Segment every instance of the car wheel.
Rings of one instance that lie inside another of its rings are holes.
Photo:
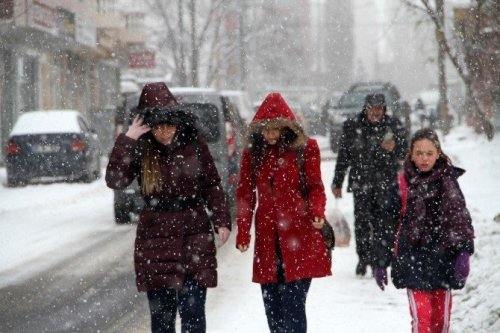
[[[94,179],[94,171],[89,171],[83,175],[80,179],[81,182],[87,183],[91,183]]]
[[[99,155],[97,158],[96,168],[94,172],[94,180],[97,180],[101,178],[101,163]]]
[[[122,206],[119,206],[115,205],[114,208],[114,212],[115,222],[118,224],[126,224],[131,222],[131,218],[130,211],[126,208]]]
[[[97,180],[101,178],[101,172],[100,165],[98,165],[96,169],[96,170],[93,171],[93,175],[92,179],[93,181]]]
[[[27,181],[17,178],[9,177],[7,174],[7,187],[14,187],[25,186],[27,183]]]

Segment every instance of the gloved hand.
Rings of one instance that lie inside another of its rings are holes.
[[[375,268],[374,275],[377,285],[379,286],[381,290],[384,290],[386,288],[383,286],[388,284],[387,269],[385,268],[380,268],[382,267],[378,268]]]
[[[459,281],[463,283],[465,283],[470,271],[470,266],[469,261],[470,255],[469,253],[464,251],[464,252],[460,253],[457,258],[455,264],[455,278]]]

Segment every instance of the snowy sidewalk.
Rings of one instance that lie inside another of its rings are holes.
[[[392,286],[388,287],[385,292],[380,291],[369,274],[363,279],[356,278],[354,274],[354,267],[357,261],[353,244],[348,248],[339,248],[334,251],[333,276],[328,278],[314,279],[310,289],[307,306],[308,320],[308,332],[316,333],[343,332],[400,332],[409,331],[409,325],[410,321],[405,291],[397,290]],[[235,249],[228,249],[221,261],[219,270],[220,274],[219,287],[209,291],[207,303],[207,332],[240,332],[245,333],[268,332],[267,324],[260,292],[260,286],[251,282],[252,253],[241,254]],[[229,241],[234,242],[234,238]]]
[[[410,319],[405,290],[396,290],[390,283],[384,293],[379,289],[371,275],[370,269],[364,278],[357,278],[354,273],[355,266],[357,262],[353,236],[349,248],[336,248],[333,253],[333,276],[319,279],[313,279],[307,300],[308,332],[312,333],[343,332],[402,332],[409,331]],[[268,332],[268,328],[260,291],[260,285],[251,282],[253,247],[243,255],[234,248],[234,233],[221,253],[219,269],[219,287],[209,291],[207,302],[207,332]],[[327,210],[334,207],[334,199],[329,189],[333,175],[334,161],[322,161],[322,173],[327,195]],[[352,195],[345,194],[339,205],[352,227]]]

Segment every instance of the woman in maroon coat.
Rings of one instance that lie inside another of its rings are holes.
[[[326,198],[321,177],[319,148],[316,141],[305,136],[292,111],[279,93],[271,93],[266,98],[255,115],[250,127],[248,147],[243,153],[240,174],[240,180],[237,192],[237,222],[238,226],[237,247],[241,252],[247,251],[250,244],[250,230],[255,208],[255,248],[253,270],[253,282],[261,284],[263,299],[269,326],[271,332],[306,332],[307,327],[305,307],[306,297],[312,278],[331,275],[331,260],[319,230],[324,225],[324,214]],[[304,154],[304,170],[308,194],[304,195],[301,185],[298,160],[299,154]]]
[[[175,332],[175,316],[178,308],[181,318],[183,332],[205,332],[205,303],[207,287],[217,286],[216,250],[212,228],[213,223],[222,244],[228,239],[231,225],[219,176],[206,144],[198,134],[194,116],[177,103],[165,84],[160,82],[148,84],[143,89],[138,106],[141,116],[136,117],[126,134],[119,135],[112,151],[106,173],[106,181],[109,188],[120,189],[127,187],[137,176],[146,205],[140,216],[135,244],[135,260],[136,279],[138,290],[147,292],[150,307],[153,332]],[[205,207],[213,213],[210,219]]]

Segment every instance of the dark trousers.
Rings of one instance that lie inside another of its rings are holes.
[[[354,199],[354,226],[355,232],[356,250],[360,262],[365,265],[370,265],[373,261],[373,238],[374,226],[383,224],[385,206],[383,201],[380,199],[381,193],[372,188],[366,188],[361,191],[354,191],[353,195]]]
[[[206,333],[205,305],[207,288],[200,286],[195,282],[188,278],[185,282],[184,286],[180,291],[172,288],[166,288],[147,292],[151,316],[151,327],[152,333],[175,333],[175,325],[177,310],[179,310],[181,321],[181,332],[186,333]]]
[[[261,284],[261,289],[269,328],[271,333],[307,333],[306,302],[307,294],[311,283],[311,279],[304,279],[286,283],[284,280],[284,271],[281,262],[281,257],[278,250],[278,283],[265,284]]]

